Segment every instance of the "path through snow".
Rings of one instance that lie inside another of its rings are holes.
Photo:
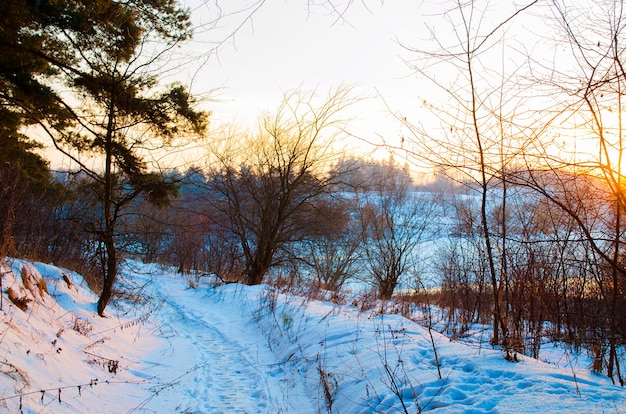
[[[161,303],[155,316],[160,332],[165,341],[148,359],[159,363],[143,367],[141,375],[159,378],[159,384],[152,389],[156,394],[142,405],[141,409],[157,412],[214,413],[250,413],[253,406],[254,412],[317,412],[313,408],[302,404],[305,393],[301,385],[293,381],[293,374],[284,372],[274,355],[268,348],[266,340],[251,321],[253,310],[232,306],[232,300],[225,301],[222,295],[237,295],[237,288],[234,284],[232,291],[219,293],[211,290],[186,288],[180,275],[158,275],[169,280],[159,280],[159,284],[146,283],[146,293]]]

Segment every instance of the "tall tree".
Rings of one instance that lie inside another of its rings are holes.
[[[45,190],[50,179],[47,162],[33,151],[40,146],[24,134],[22,128],[36,122],[30,114],[34,113],[47,113],[55,126],[62,125],[69,114],[60,106],[55,103],[53,91],[41,82],[41,78],[53,75],[54,71],[44,58],[28,51],[32,49],[48,49],[51,54],[57,54],[58,49],[54,44],[54,40],[42,34],[41,27],[45,24],[42,20],[42,16],[33,12],[34,2],[10,0],[0,3],[0,48],[3,52],[0,57],[0,149],[2,200],[0,206],[1,226],[0,244],[7,248],[11,243],[13,221],[20,221],[21,213],[30,210],[27,206],[28,200]]]
[[[450,3],[450,8],[443,14],[454,33],[449,44],[437,42],[434,50],[407,48],[420,56],[411,66],[449,99],[439,109],[435,103],[426,103],[440,125],[429,127],[403,120],[414,138],[409,142],[411,154],[421,159],[426,158],[441,169],[451,169],[478,190],[480,202],[478,211],[479,233],[482,241],[493,306],[493,343],[507,348],[508,332],[505,297],[507,283],[506,243],[506,229],[503,225],[497,233],[490,212],[491,197],[498,197],[502,216],[506,215],[506,173],[518,152],[525,144],[514,143],[516,135],[524,137],[523,128],[518,121],[522,116],[519,102],[525,102],[525,96],[513,82],[518,68],[509,69],[510,62],[505,63],[511,50],[500,46],[508,28],[516,17],[536,4],[538,0],[530,1],[522,7],[502,4],[506,18],[492,16],[494,9],[488,2],[464,2],[456,0]],[[432,130],[440,127],[441,134],[435,137]],[[502,62],[500,72],[494,62]]]
[[[574,221],[595,259],[595,284],[598,294],[594,300],[602,301],[607,326],[597,326],[599,330],[606,329],[605,337],[595,338],[607,350],[606,371],[613,381],[617,379],[622,386],[626,384],[619,362],[618,351],[626,336],[626,321],[624,317],[626,274],[625,249],[626,209],[624,160],[626,156],[625,112],[626,76],[623,40],[626,27],[626,6],[623,1],[600,1],[585,3],[555,0],[550,3],[552,14],[550,24],[558,28],[552,36],[567,46],[557,49],[557,58],[543,68],[546,72],[536,78],[541,85],[548,86],[561,112],[558,121],[551,129],[555,135],[568,138],[560,142],[547,143],[536,169],[520,180],[545,197],[550,203]]]
[[[14,1],[9,9],[22,8],[25,12],[18,16],[25,28],[10,26],[14,35],[8,41],[16,54],[26,56],[26,67],[3,74],[4,81],[11,82],[13,94],[7,98],[26,122],[35,123],[50,137],[55,146],[71,159],[94,180],[93,190],[101,204],[100,221],[86,225],[102,246],[103,287],[98,304],[98,313],[102,315],[110,299],[117,272],[116,228],[123,207],[140,194],[157,203],[165,202],[176,190],[158,174],[149,171],[141,155],[157,142],[168,142],[191,131],[200,133],[206,125],[206,114],[193,109],[193,99],[181,84],[161,86],[158,77],[166,70],[165,59],[176,46],[190,37],[189,13],[172,0],[131,0],[126,2],[96,1]],[[84,161],[84,154],[100,157],[101,163],[93,168]],[[41,106],[20,97],[28,94],[30,89],[45,105]]]

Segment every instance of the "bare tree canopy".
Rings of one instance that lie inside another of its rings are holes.
[[[219,195],[216,200],[218,209],[224,212],[230,219],[231,230],[239,241],[245,262],[244,280],[249,284],[261,283],[268,270],[278,264],[278,254],[287,244],[301,238],[309,224],[305,220],[306,214],[314,201],[328,191],[334,179],[326,174],[336,156],[333,150],[333,141],[342,134],[345,122],[341,117],[343,111],[356,100],[350,96],[350,88],[339,87],[321,99],[316,93],[296,91],[287,94],[275,114],[266,116],[261,122],[258,132],[242,132],[234,131],[210,145],[210,157],[216,160],[216,189]]]

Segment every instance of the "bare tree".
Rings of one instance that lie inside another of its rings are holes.
[[[497,70],[493,62],[504,62],[506,50],[497,48],[514,18],[539,2],[535,0],[524,6],[510,11],[509,17],[491,22],[488,4],[455,2],[454,7],[444,14],[452,29],[454,39],[452,44],[437,43],[437,50],[431,51],[406,46],[420,57],[410,64],[415,70],[449,98],[442,109],[433,104],[426,104],[441,125],[427,126],[401,118],[413,137],[403,149],[415,157],[434,163],[439,170],[453,171],[458,178],[474,187],[479,195],[478,223],[485,254],[487,272],[491,287],[493,306],[493,343],[506,346],[508,331],[504,299],[507,283],[507,269],[505,249],[506,231],[504,227],[497,230],[490,214],[492,196],[499,196],[500,215],[506,215],[506,190],[504,177],[519,150],[514,148],[525,145],[516,143],[516,132],[524,129],[516,123],[524,96],[520,95],[512,73]],[[440,75],[448,70],[453,74],[448,82],[442,80]],[[441,128],[441,136],[435,136],[432,128]],[[436,33],[431,34],[437,40]]]
[[[363,243],[362,250],[368,273],[365,280],[372,280],[377,289],[381,299],[390,299],[396,287],[403,277],[410,271],[417,273],[416,248],[421,241],[422,236],[431,217],[434,204],[426,198],[426,194],[415,192],[409,177],[390,159],[374,191],[363,194],[359,214]]]
[[[215,207],[229,218],[229,230],[238,239],[243,256],[245,272],[244,279],[247,284],[259,284],[270,269],[280,263],[282,259],[279,255],[286,245],[302,238],[310,224],[305,221],[311,203],[326,192],[333,180],[326,172],[335,156],[332,146],[333,142],[343,131],[345,122],[340,118],[341,112],[356,100],[350,97],[350,88],[341,87],[332,91],[320,104],[315,103],[318,95],[297,90],[287,94],[275,114],[264,118],[257,133],[229,131],[228,135],[210,145],[211,156],[217,166],[211,175],[215,177],[213,184],[218,195],[215,199]]]
[[[350,278],[357,276],[360,257],[359,251],[362,243],[362,235],[358,227],[358,220],[355,219],[357,203],[349,197],[343,198],[335,193],[330,196],[321,198],[314,205],[311,217],[313,221],[311,231],[302,242],[303,247],[300,260],[312,269],[316,282],[321,288],[337,292]]]
[[[480,230],[479,211],[480,203],[470,194],[458,194],[453,195],[449,202],[452,204],[454,213],[452,217],[455,223],[439,250],[439,254],[435,259],[435,263],[440,274],[441,280],[442,297],[440,301],[441,306],[448,309],[447,318],[451,335],[457,335],[462,334],[470,323],[488,321],[487,315],[492,315],[489,305],[487,281],[488,273],[485,249]]]
[[[608,323],[606,337],[600,340],[608,345],[606,369],[609,376],[624,385],[617,350],[626,335],[623,311],[626,301],[622,286],[626,283],[626,270],[624,258],[624,214],[625,210],[623,161],[626,147],[623,118],[623,101],[626,78],[623,43],[625,5],[621,2],[604,1],[591,4],[571,4],[556,0],[551,2],[552,22],[557,22],[558,41],[568,47],[559,49],[556,59],[549,63],[537,64],[536,80],[543,87],[549,87],[554,98],[552,108],[559,108],[558,129],[555,122],[550,129],[553,135],[569,137],[561,142],[544,142],[538,157],[528,161],[528,171],[516,178],[517,182],[532,188],[573,221],[591,254],[586,271],[594,277],[597,296],[586,300],[588,304],[600,300],[603,304]],[[597,330],[604,331],[603,322],[598,320]]]

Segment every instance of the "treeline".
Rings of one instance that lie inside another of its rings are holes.
[[[252,167],[242,166],[236,171],[203,170],[194,167],[182,172],[170,171],[162,178],[177,185],[176,197],[166,205],[156,205],[144,196],[135,197],[121,212],[115,237],[120,255],[174,266],[182,273],[214,274],[225,281],[255,284],[265,282],[268,276],[288,275],[313,282],[326,289],[339,290],[350,277],[357,277],[356,262],[364,259],[365,250],[361,251],[364,239],[396,241],[400,230],[406,233],[400,241],[414,246],[425,225],[424,204],[414,202],[419,198],[407,168],[398,166],[392,159],[383,162],[345,158],[323,177],[282,177],[273,167],[269,176],[263,177],[252,173]],[[23,198],[24,192],[10,191],[13,200],[2,204],[3,217],[5,254],[21,256],[72,268],[85,274],[94,290],[100,291],[105,245],[95,232],[103,215],[92,179],[81,173],[57,171],[46,186]],[[392,271],[384,271],[384,265],[376,262],[374,257],[385,253],[382,246],[370,246],[366,251],[380,281],[381,296],[389,298],[404,271],[408,258],[400,256]],[[290,182],[289,191],[277,192],[285,182]]]

